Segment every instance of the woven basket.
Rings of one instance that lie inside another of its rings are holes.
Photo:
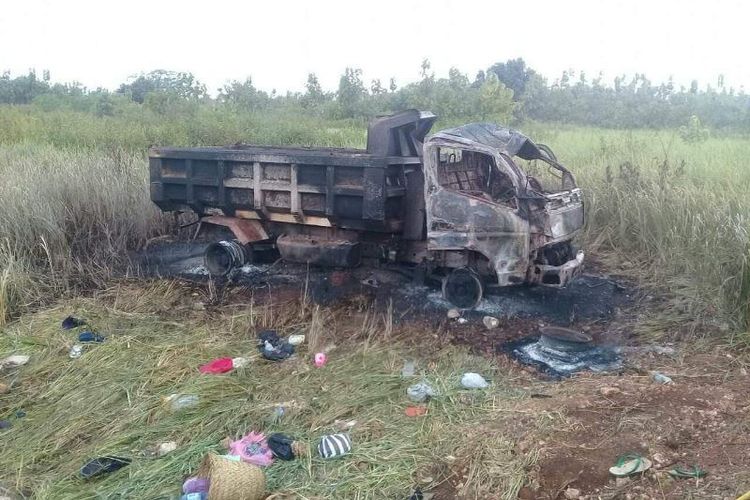
[[[263,471],[257,466],[248,463],[230,460],[214,454],[209,454],[205,458],[197,473],[198,477],[204,477],[210,479],[210,484],[208,500],[261,500],[265,497],[266,483]]]

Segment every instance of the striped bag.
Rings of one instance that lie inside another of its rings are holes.
[[[350,452],[352,448],[352,444],[351,439],[348,434],[341,433],[341,434],[326,435],[322,437],[320,444],[318,446],[318,452],[322,458],[327,459],[343,455]]]

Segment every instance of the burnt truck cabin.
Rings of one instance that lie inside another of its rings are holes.
[[[574,179],[547,148],[536,145],[522,134],[496,125],[472,124],[427,136],[436,118],[432,113],[412,110],[373,119],[368,128],[367,149],[267,147],[240,144],[224,147],[184,148],[154,147],[149,151],[151,199],[164,211],[193,212],[200,217],[200,233],[209,234],[218,227],[234,236],[207,246],[205,264],[212,274],[225,275],[251,258],[254,247],[271,243],[287,261],[348,268],[367,262],[399,262],[421,265],[426,272],[444,275],[444,294],[456,304],[468,308],[480,301],[484,282],[505,285],[526,282],[562,286],[579,270],[583,255],[574,253],[570,241],[583,224],[583,203]],[[558,173],[563,185],[557,190],[545,191],[535,178],[526,174],[514,161],[513,157],[542,161]]]

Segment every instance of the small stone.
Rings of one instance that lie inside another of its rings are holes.
[[[659,452],[657,452],[653,454],[653,459],[656,463],[656,464],[661,466],[662,465],[669,463],[669,459]]]
[[[0,394],[4,394],[10,392],[10,387],[9,385],[4,383],[0,383]]]
[[[457,319],[457,322],[460,324],[464,324],[468,322],[469,321],[465,318],[461,317]]]
[[[564,491],[564,495],[566,499],[571,500],[575,500],[580,498],[580,490],[579,490],[575,488],[571,488],[569,487]]]
[[[452,308],[447,311],[447,317],[450,319],[456,319],[460,317],[460,312],[457,308]]]
[[[484,316],[483,319],[483,323],[486,328],[491,330],[497,328],[499,325],[499,319],[491,316]]]
[[[606,397],[621,393],[622,392],[619,388],[615,387],[601,387],[599,391],[601,395],[605,396]]]
[[[657,383],[665,385],[674,383],[672,379],[666,375],[655,371],[656,372],[652,372],[652,379]]]
[[[172,441],[162,443],[158,446],[157,453],[160,457],[172,452],[176,450],[178,446],[176,442]]]
[[[626,477],[619,477],[615,479],[615,485],[618,487],[622,487],[630,483],[630,478]]]

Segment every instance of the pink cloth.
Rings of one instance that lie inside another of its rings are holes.
[[[238,456],[245,462],[260,466],[268,466],[272,464],[274,460],[272,452],[268,446],[264,433],[251,432],[239,440],[231,442],[229,448],[229,454]]]
[[[204,374],[218,374],[225,373],[231,371],[234,367],[232,358],[219,358],[214,360],[209,363],[202,365],[199,369],[200,372]]]

